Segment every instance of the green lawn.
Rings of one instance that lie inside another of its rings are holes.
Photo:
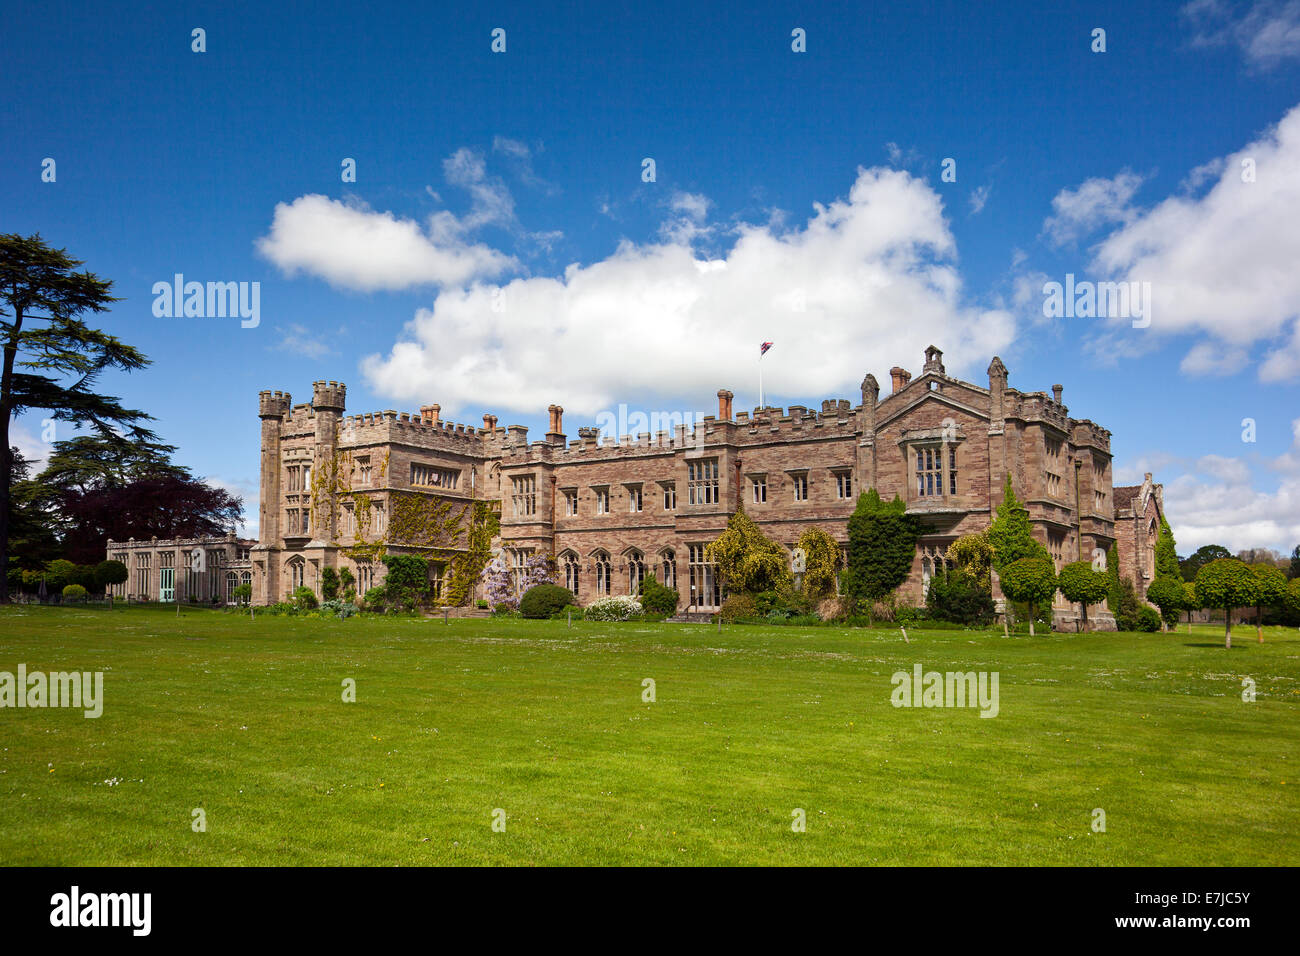
[[[910,645],[894,630],[638,624],[553,623],[511,620],[257,619],[207,611],[0,608],[0,671],[103,670],[105,703],[99,720],[71,710],[0,709],[0,862],[7,864],[692,864],[1295,865],[1300,855],[1300,633],[1238,628],[1231,653],[1223,648],[1221,628],[1197,627],[1192,634],[1003,636],[998,632],[909,630]],[[919,662],[927,669],[999,672],[1000,714],[983,720],[976,709],[894,708],[890,676]],[[1242,677],[1256,681],[1258,701],[1242,702]],[[356,679],[357,702],[341,701],[344,678]],[[1092,832],[1093,808],[1106,811],[1106,833]],[[205,810],[207,832],[192,831],[192,809]],[[807,831],[791,832],[794,809],[806,811]],[[656,702],[641,701],[644,678],[656,681]],[[493,809],[506,811],[506,832],[492,831]]]

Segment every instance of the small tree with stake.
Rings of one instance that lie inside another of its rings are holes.
[[[1256,564],[1250,568],[1255,581],[1255,599],[1257,635],[1259,643],[1263,643],[1262,628],[1262,611],[1264,606],[1280,604],[1285,599],[1287,592],[1287,580],[1284,573],[1272,564]]]
[[[1200,568],[1196,578],[1195,589],[1200,606],[1225,610],[1225,647],[1231,650],[1231,616],[1233,608],[1253,606],[1256,602],[1256,579],[1249,566],[1236,558],[1221,558],[1212,561]]]
[[[1059,576],[1059,589],[1067,600],[1079,603],[1082,608],[1082,628],[1085,632],[1089,629],[1087,610],[1089,604],[1098,603],[1106,598],[1109,590],[1109,583],[1106,573],[1094,569],[1087,560],[1074,562],[1065,566]]]
[[[1034,622],[1038,605],[1052,600],[1058,587],[1057,576],[1051,558],[1027,557],[1014,562],[1004,567],[1000,575],[1001,588],[1006,597],[1013,601],[1024,602],[1029,605],[1029,621],[1030,635],[1035,637]]]
[[[1180,612],[1186,608],[1187,598],[1183,580],[1167,575],[1156,577],[1147,590],[1147,600],[1162,610],[1162,629],[1167,632],[1169,623],[1176,623]]]

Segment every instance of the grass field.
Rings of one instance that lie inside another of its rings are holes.
[[[1002,636],[1000,632],[909,630],[910,645],[894,630],[643,624],[550,623],[513,620],[256,620],[224,613],[0,607],[0,671],[104,671],[104,713],[94,720],[75,710],[0,708],[0,862],[10,865],[465,864],[805,864],[1251,865],[1300,863],[1300,634],[1239,628],[1230,653],[1216,627],[1169,634]],[[919,663],[927,670],[997,671],[1001,712],[984,720],[976,709],[892,707],[890,675]],[[1242,677],[1256,681],[1257,702],[1242,702]],[[356,679],[356,703],[341,700],[344,679]],[[795,808],[806,811],[807,832],[791,831]],[[656,702],[642,702],[645,678],[655,680]],[[191,828],[195,807],[206,814],[206,833]],[[1105,811],[1106,832],[1091,829],[1096,807]],[[496,808],[506,811],[504,833],[491,828]]]

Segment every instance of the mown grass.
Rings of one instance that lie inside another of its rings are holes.
[[[985,632],[898,630],[642,624],[500,620],[259,620],[211,611],[88,610],[0,608],[0,670],[103,670],[106,702],[99,720],[68,710],[0,710],[0,863],[61,865],[140,864],[808,864],[1249,865],[1299,862],[1300,636],[1295,631],[1239,629],[1230,653],[1213,627],[1172,634],[1011,636]],[[927,670],[998,671],[1001,713],[983,720],[975,709],[895,709],[890,676],[919,662]],[[1242,702],[1242,678],[1256,681],[1257,702]],[[343,679],[356,679],[357,702],[342,702]],[[806,811],[807,832],[791,831],[794,809]],[[206,833],[191,829],[194,808],[206,813]],[[496,807],[506,811],[506,832],[491,829]],[[642,702],[645,678],[655,680],[656,702]],[[1106,832],[1091,829],[1096,807],[1105,811]]]

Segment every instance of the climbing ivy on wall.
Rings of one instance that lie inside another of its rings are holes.
[[[490,559],[492,541],[499,535],[500,525],[499,502],[474,501],[470,523],[466,550],[454,556],[451,562],[451,571],[443,602],[450,606],[460,606],[468,601],[471,591]]]
[[[385,535],[375,534],[374,501],[371,489],[354,489],[353,482],[356,466],[349,451],[336,450],[328,455],[318,455],[314,465],[311,485],[313,525],[320,532],[337,534],[342,509],[350,502],[354,517],[354,544],[340,549],[352,561],[375,562],[384,557],[392,546],[424,550],[426,559],[447,563],[450,573],[445,593],[438,603],[456,607],[465,603],[490,556],[491,545],[500,528],[498,502],[463,502],[415,492],[389,490],[389,520]],[[386,451],[375,471],[378,486],[385,484],[391,456]]]

